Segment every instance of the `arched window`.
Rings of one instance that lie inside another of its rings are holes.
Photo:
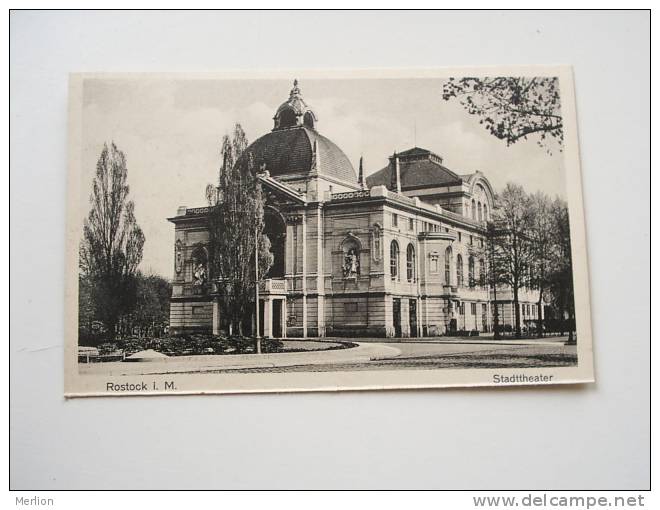
[[[479,262],[479,285],[484,288],[486,284],[485,279],[485,270],[484,259],[480,259]]]
[[[468,260],[468,284],[471,288],[475,286],[475,261],[473,256],[470,256]]]
[[[303,118],[303,122],[305,126],[314,129],[314,115],[310,112],[306,112]]]
[[[390,274],[392,279],[398,279],[399,275],[399,247],[397,241],[393,240],[390,247]]]
[[[279,123],[278,127],[283,128],[295,126],[297,122],[296,114],[293,109],[287,108],[280,112],[279,117]]]
[[[473,198],[471,204],[472,208],[471,213],[471,217],[476,220],[476,202]]]
[[[415,275],[415,251],[413,245],[409,244],[407,248],[406,258],[407,268],[407,280],[410,282],[414,281]]]
[[[458,287],[462,287],[464,283],[463,278],[463,261],[462,257],[459,253],[456,258],[456,265],[457,285]]]
[[[480,222],[483,221],[482,212],[482,206],[481,202],[478,202],[478,219]]]
[[[487,206],[485,203],[483,206],[483,219],[484,221],[488,221],[488,211]]]
[[[277,212],[269,208],[264,212],[264,233],[268,238],[270,242],[270,250],[273,255],[273,262],[266,276],[268,278],[274,278],[283,277],[285,273],[286,229],[286,224],[282,216]],[[294,235],[294,253],[297,253],[297,239]],[[294,233],[298,232],[294,226]],[[293,266],[296,266],[295,261]]]
[[[450,285],[451,283],[451,266],[452,252],[451,247],[447,247],[445,253],[445,285]]]
[[[191,269],[192,277],[192,282],[196,289],[194,292],[205,291],[208,280],[208,254],[206,248],[201,245],[197,245],[192,253]]]

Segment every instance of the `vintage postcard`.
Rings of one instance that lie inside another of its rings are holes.
[[[395,70],[313,70],[209,74],[75,74],[70,77],[70,152],[66,313],[65,394],[69,396],[356,390],[573,383],[594,381],[588,279],[574,86],[570,66]]]

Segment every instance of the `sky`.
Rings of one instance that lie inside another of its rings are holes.
[[[275,111],[288,97],[294,80],[273,80],[179,79],[150,77],[140,79],[92,78],[84,80],[82,117],[83,129],[81,187],[81,210],[85,217],[89,210],[89,197],[96,164],[104,143],[114,142],[126,155],[131,199],[135,202],[135,214],[146,238],[140,270],[172,278],[174,226],[165,219],[174,216],[179,206],[195,207],[205,205],[205,186],[216,181],[221,136],[231,132],[238,121],[243,127],[250,142],[272,130]],[[475,117],[468,114],[458,102],[441,100],[443,78],[404,79],[302,79],[299,84],[303,97],[318,117],[317,130],[340,146],[357,170],[360,155],[364,158],[365,173],[369,175],[387,165],[389,155],[417,146],[428,149],[443,157],[443,164],[458,174],[468,174],[480,169],[498,192],[509,182],[519,183],[529,192],[542,191],[551,196],[566,197],[563,153],[552,147],[550,153],[532,138],[510,146],[488,133]]]

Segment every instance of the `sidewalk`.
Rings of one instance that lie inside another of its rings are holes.
[[[491,335],[482,337],[438,337],[434,338],[430,337],[395,339],[401,341],[401,343],[439,343],[462,344],[481,344],[504,345],[553,345],[562,344],[567,340],[568,336],[560,337],[551,337],[527,339],[520,339],[510,338],[495,340]]]
[[[319,365],[357,363],[362,363],[377,359],[391,358],[399,355],[401,351],[394,346],[375,343],[359,344],[355,347],[344,349],[289,353],[257,354],[185,356],[170,357],[161,360],[145,362],[115,362],[84,364],[79,364],[79,374],[84,375],[105,375],[109,376],[165,374],[200,372],[208,372],[225,370],[283,367],[301,365]]]

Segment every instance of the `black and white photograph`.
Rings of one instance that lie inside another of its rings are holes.
[[[542,384],[590,380],[591,350],[588,297],[584,293],[584,253],[578,165],[570,158],[574,119],[570,68],[509,69],[482,69],[477,76],[449,72],[327,75],[302,71],[287,78],[154,75],[72,76],[72,130],[79,130],[71,203],[77,203],[70,247],[77,246],[71,317],[78,327],[69,332],[77,383],[66,392],[120,394],[151,392],[369,388],[387,385],[406,387],[461,384]],[[133,377],[158,376],[149,385]]]
[[[331,5],[243,6],[236,10],[164,4],[157,9],[118,5],[105,9],[16,9],[9,12],[9,245],[8,340],[8,498],[14,508],[237,508],[300,509],[655,508],[651,478],[652,288],[660,288],[651,266],[651,10],[593,10],[439,9]]]

